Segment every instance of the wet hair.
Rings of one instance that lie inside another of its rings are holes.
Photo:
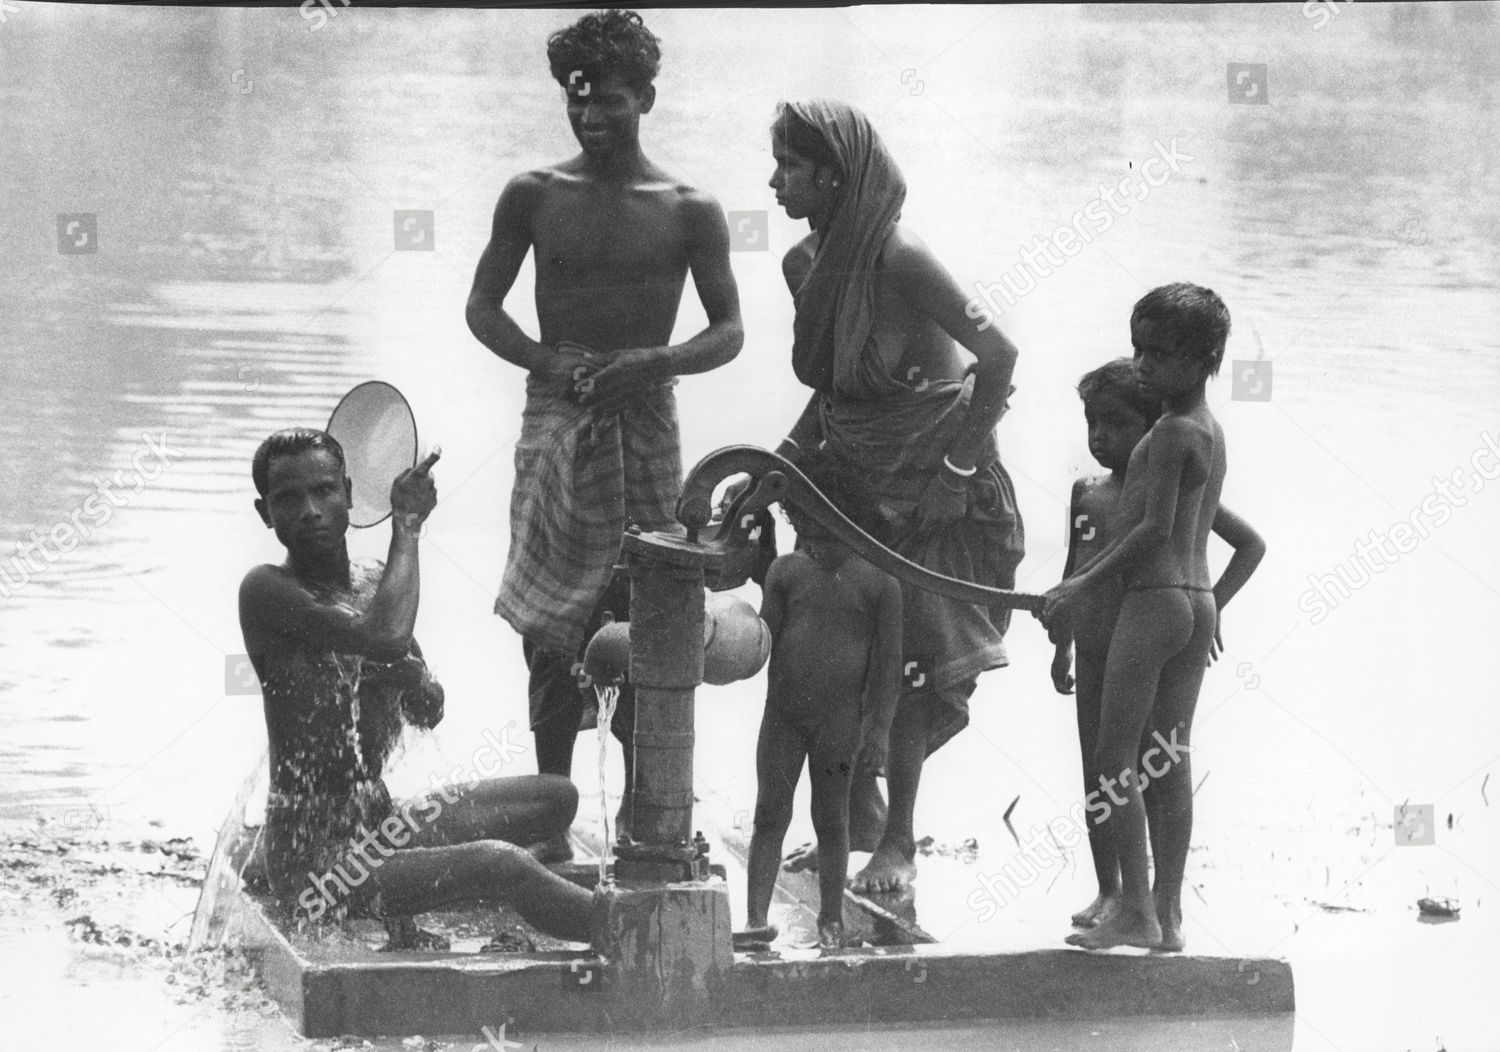
[[[341,473],[345,471],[345,455],[341,445],[325,431],[306,428],[290,428],[273,433],[262,442],[255,452],[252,463],[252,476],[258,495],[264,498],[267,494],[271,461],[279,457],[293,456],[312,450],[324,450],[331,454],[339,466]]]
[[[887,522],[881,510],[875,493],[864,476],[845,460],[827,449],[820,447],[803,454],[795,465],[818,490],[826,496],[833,505],[856,525],[876,539],[886,544],[889,540]]]
[[[1132,358],[1118,357],[1084,374],[1078,382],[1077,391],[1086,407],[1103,398],[1113,397],[1143,417],[1148,428],[1155,423],[1161,413],[1161,400],[1152,397],[1143,390],[1136,381]]]
[[[791,151],[812,161],[816,168],[830,168],[841,176],[845,174],[831,145],[820,132],[797,115],[785,101],[777,105],[776,115],[771,128],[773,139],[782,143]]]
[[[586,15],[573,24],[550,35],[547,42],[547,53],[551,74],[564,88],[568,88],[570,76],[580,69],[599,77],[618,75],[633,91],[640,92],[650,87],[659,69],[661,57],[660,40],[645,27],[640,16],[633,11],[611,9]]]
[[[1231,325],[1229,311],[1219,296],[1210,289],[1188,283],[1179,282],[1152,289],[1135,304],[1131,317],[1132,327],[1137,321],[1146,320],[1163,325],[1170,335],[1177,350],[1190,357],[1199,359],[1208,366],[1211,376],[1219,371]]]

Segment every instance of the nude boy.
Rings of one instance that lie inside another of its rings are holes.
[[[585,16],[547,41],[551,73],[565,91],[567,116],[582,151],[571,159],[513,177],[496,205],[490,241],[478,263],[466,316],[473,334],[498,357],[527,371],[527,403],[516,454],[509,557],[494,609],[521,634],[530,676],[531,718],[541,772],[568,775],[583,704],[571,669],[606,606],[618,620],[629,616],[623,587],[606,597],[623,530],[631,521],[645,529],[672,528],[682,472],[673,384],[676,375],[706,372],[732,360],[744,342],[725,217],[714,199],[669,174],[644,156],[639,139],[639,121],[654,107],[660,44],[634,13],[615,10]],[[539,340],[524,333],[504,307],[527,253],[534,254]],[[690,273],[708,320],[706,329],[682,343],[670,343],[685,280]],[[618,826],[628,833],[630,821],[632,706],[628,689],[612,728],[626,747],[626,790]]]
[[[1192,810],[1189,748],[1192,718],[1217,625],[1216,603],[1207,560],[1207,538],[1217,512],[1226,466],[1224,434],[1206,405],[1205,384],[1221,363],[1230,324],[1229,311],[1213,291],[1182,282],[1152,290],[1136,304],[1130,321],[1137,376],[1144,387],[1161,400],[1163,414],[1132,452],[1117,510],[1119,533],[1113,544],[1047,593],[1044,621],[1071,620],[1085,596],[1115,575],[1123,582],[1123,597],[1106,664],[1094,770],[1117,772],[1126,801],[1109,809],[1102,826],[1121,867],[1121,902],[1092,929],[1068,936],[1066,942],[1093,950],[1120,944],[1177,951],[1183,947],[1180,894],[1191,832]],[[1163,798],[1151,838],[1156,847],[1154,895],[1149,876],[1146,816],[1136,764],[1141,740],[1149,734],[1176,744],[1166,771],[1150,771],[1152,790]]]
[[[757,743],[757,801],[748,863],[747,930],[735,936],[738,948],[776,938],[767,918],[796,789],[805,759],[811,784],[813,824],[820,852],[819,946],[834,950],[843,946],[842,904],[848,866],[850,789],[857,763],[883,771],[900,684],[903,595],[898,581],[851,552],[816,525],[789,509],[801,547],[774,560],[765,578],[761,615],[772,635],[767,701]],[[809,451],[799,465],[811,482],[857,525],[879,536],[883,526],[873,492],[853,470],[822,450]]]
[[[352,489],[339,444],[325,432],[296,428],[271,435],[258,449],[252,466],[257,511],[287,550],[283,564],[257,566],[244,577],[238,601],[246,651],[262,683],[271,772],[266,824],[266,869],[273,893],[283,907],[306,919],[366,915],[386,918],[394,946],[434,944],[411,925],[411,915],[457,902],[480,899],[507,901],[538,928],[564,938],[587,942],[590,894],[550,872],[521,846],[544,842],[564,833],[577,810],[577,792],[569,781],[555,776],[525,776],[438,788],[404,804],[392,800],[380,775],[405,723],[430,728],[442,718],[444,695],[427,670],[412,635],[418,607],[418,533],[437,500],[430,468],[437,454],[393,481],[391,540],[386,562],[351,562],[345,542]]]
[[[1139,383],[1130,358],[1117,358],[1083,375],[1077,388],[1084,405],[1090,453],[1108,472],[1075,480],[1069,507],[1070,536],[1064,578],[1107,549],[1121,533],[1118,510],[1132,452],[1161,414],[1161,400]],[[1073,692],[1072,652],[1076,644],[1077,721],[1086,797],[1097,799],[1099,778],[1114,772],[1095,770],[1104,676],[1111,641],[1121,607],[1122,588],[1118,577],[1105,579],[1079,603],[1072,624],[1054,624],[1052,635],[1056,648],[1051,671],[1054,687],[1061,693]],[[1220,504],[1211,527],[1235,552],[1213,590],[1220,611],[1247,580],[1264,554],[1265,543],[1248,523]],[[1120,905],[1120,875],[1114,851],[1097,823],[1090,823],[1089,843],[1099,889],[1094,901],[1071,917],[1074,926],[1093,927]],[[1153,781],[1143,791],[1149,827],[1160,828],[1164,796]],[[1141,742],[1141,756],[1147,756],[1156,742],[1148,736]],[[1166,794],[1169,798],[1173,786],[1168,779]]]

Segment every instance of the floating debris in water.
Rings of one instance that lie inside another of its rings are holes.
[[[1438,899],[1423,897],[1416,902],[1421,916],[1445,919],[1459,919],[1461,908],[1455,900],[1446,897]]]
[[[1307,900],[1312,904],[1316,906],[1325,912],[1334,913],[1354,912],[1355,913],[1367,913],[1372,912],[1365,908],[1331,903],[1315,900]]]
[[[951,857],[967,863],[976,862],[979,848],[977,838],[966,838],[957,846],[937,842],[932,836],[925,836],[915,844],[917,852],[925,856]]]

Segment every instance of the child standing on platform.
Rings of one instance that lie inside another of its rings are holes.
[[[1049,592],[1043,616],[1050,629],[1075,622],[1081,610],[1117,581],[1121,587],[1120,606],[1105,662],[1100,718],[1089,776],[1111,789],[1099,830],[1121,869],[1118,906],[1101,905],[1091,929],[1068,936],[1068,943],[1090,949],[1124,945],[1175,951],[1184,948],[1180,894],[1192,827],[1190,740],[1192,719],[1205,669],[1216,647],[1219,609],[1244,585],[1265,547],[1242,521],[1229,530],[1245,539],[1218,584],[1210,586],[1206,537],[1220,517],[1219,499],[1227,464],[1223,432],[1207,406],[1205,385],[1220,366],[1230,326],[1229,310],[1212,290],[1181,283],[1153,289],[1137,303],[1130,318],[1136,378],[1151,398],[1160,400],[1162,415],[1132,451],[1110,525],[1110,543]],[[1155,885],[1151,885],[1148,855],[1148,806]],[[1150,779],[1151,797],[1143,799],[1141,768]]]
[[[901,589],[896,580],[853,553],[794,508],[787,513],[799,536],[799,550],[777,558],[766,575],[761,615],[772,635],[767,702],[757,745],[758,792],[748,869],[747,930],[735,936],[738,947],[769,943],[778,933],[766,921],[804,758],[810,771],[813,822],[820,853],[819,945],[828,950],[843,945],[842,902],[848,867],[850,782],[857,763],[878,769],[884,766],[889,731],[900,686],[902,642]],[[873,494],[861,477],[823,450],[809,452],[797,466],[855,524],[881,539],[882,520]]]

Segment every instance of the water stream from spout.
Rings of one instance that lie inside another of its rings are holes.
[[[601,685],[594,686],[598,705],[597,723],[598,745],[598,777],[603,847],[599,856],[599,882],[602,886],[606,882],[608,864],[612,858],[612,841],[609,823],[609,811],[606,782],[606,750],[612,720],[621,688],[617,685]]]

